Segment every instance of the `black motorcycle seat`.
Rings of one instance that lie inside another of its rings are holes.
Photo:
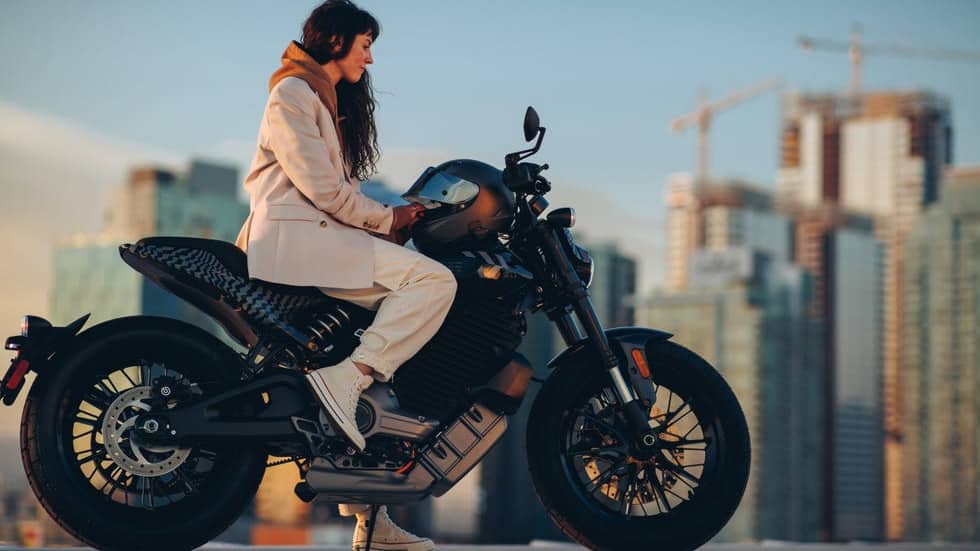
[[[251,280],[280,295],[303,296],[323,296],[316,288],[305,286],[294,286],[270,282],[248,277],[247,254],[235,245],[225,241],[201,238],[185,237],[157,236],[144,238],[137,242],[138,246],[172,247],[176,249],[187,249],[203,251],[210,253],[227,269],[235,275],[245,280]]]
[[[335,301],[315,288],[284,285],[249,278],[246,254],[230,242],[200,238],[163,236],[143,238],[133,245],[127,244],[120,246],[120,253],[124,261],[152,281],[215,317],[238,341],[252,345],[258,338],[249,326],[253,323],[274,326],[293,334],[287,320],[296,312]],[[299,334],[294,334],[295,339],[305,338]]]
[[[200,238],[159,236],[161,237],[148,237],[140,240],[137,245],[167,246],[177,248],[195,249],[210,252],[229,270],[240,277],[248,278],[247,259],[245,252],[232,243],[218,240]]]

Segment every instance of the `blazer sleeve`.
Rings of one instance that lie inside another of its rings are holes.
[[[342,223],[384,235],[389,233],[393,219],[393,210],[355,190],[344,175],[331,161],[327,144],[322,137],[316,121],[316,112],[320,100],[304,81],[293,83],[285,79],[271,91],[266,115],[269,128],[269,146],[289,180],[317,207]]]

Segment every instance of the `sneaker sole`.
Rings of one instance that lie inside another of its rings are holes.
[[[385,551],[434,551],[434,546],[427,545],[420,542],[411,544],[392,544],[377,542],[372,542],[370,549],[372,550]],[[367,546],[363,543],[359,543],[352,546],[352,551],[364,551]]]
[[[337,398],[333,396],[328,387],[314,374],[309,374],[306,379],[311,382],[311,388],[318,397],[320,402],[324,407],[330,419],[333,423],[359,451],[364,451],[366,444],[365,440],[355,425],[347,421],[339,402]]]

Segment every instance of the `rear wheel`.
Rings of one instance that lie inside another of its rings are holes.
[[[28,397],[21,426],[22,458],[33,490],[49,514],[72,535],[98,549],[194,549],[218,535],[239,516],[256,491],[265,469],[265,453],[261,447],[250,449],[218,444],[189,448],[156,445],[141,440],[134,427],[141,414],[175,407],[217,393],[238,380],[234,352],[205,332],[186,324],[163,318],[123,318],[95,327],[80,336],[76,346],[37,379]]]
[[[628,549],[693,550],[706,542],[722,528],[737,508],[747,483],[750,459],[749,438],[743,413],[727,383],[705,360],[669,340],[647,348],[658,397],[649,412],[658,442],[653,451],[637,449],[630,444],[630,432],[626,418],[614,401],[607,377],[599,369],[587,364],[565,365],[546,382],[534,404],[529,421],[527,444],[531,474],[539,496],[553,520],[571,537],[590,548],[608,550]]]

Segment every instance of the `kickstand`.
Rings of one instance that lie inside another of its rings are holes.
[[[368,526],[367,538],[365,544],[364,551],[370,551],[371,547],[374,529],[376,520],[380,507],[376,504],[371,506],[371,511],[370,520]]]

